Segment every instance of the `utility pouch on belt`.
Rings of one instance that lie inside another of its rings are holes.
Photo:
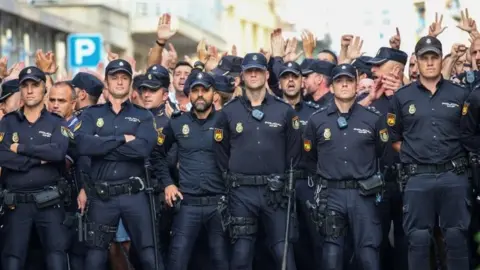
[[[280,176],[276,175],[272,175],[267,178],[267,189],[265,195],[267,199],[267,204],[275,209],[279,208],[286,208],[286,205],[288,201],[286,196],[285,195],[285,183],[282,181]]]
[[[10,193],[6,192],[4,196],[4,205],[8,207],[15,207],[16,205],[16,201],[15,199],[16,197],[14,193]]]
[[[36,204],[37,208],[42,209],[42,208],[46,208],[55,205],[60,204],[62,197],[59,192],[57,188],[46,190],[37,193],[33,193],[34,200]]]
[[[225,232],[228,230],[229,226],[231,223],[231,217],[230,213],[228,209],[228,205],[227,200],[225,196],[222,196],[219,201],[217,208],[217,210],[219,214],[221,219],[221,223],[223,231]]]
[[[375,195],[382,192],[383,186],[384,188],[384,183],[383,178],[381,174],[377,173],[378,174],[375,174],[371,177],[367,179],[358,181],[359,191],[360,195],[365,196],[370,196]]]
[[[103,183],[95,183],[94,188],[97,195],[101,200],[105,201],[109,200],[110,196],[109,195],[108,188],[108,184],[105,182],[101,182]]]

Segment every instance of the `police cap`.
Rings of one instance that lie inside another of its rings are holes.
[[[378,51],[375,57],[370,60],[369,63],[373,65],[381,65],[390,60],[398,62],[404,65],[407,63],[408,55],[403,51],[396,49],[395,49],[388,47],[381,47]]]
[[[235,81],[234,77],[230,76],[217,75],[213,75],[214,82],[213,86],[216,91],[227,93],[233,93],[235,89]]]
[[[239,76],[239,75],[242,71],[242,64],[243,58],[235,56],[229,55],[225,56],[223,56],[219,62],[217,67],[212,70],[212,72],[216,75],[229,75],[234,77]]]
[[[311,68],[310,70],[310,65],[313,63],[314,59],[309,58],[305,58],[300,65],[303,76],[304,75],[312,73]]]
[[[140,88],[145,87],[143,88],[147,88],[151,90],[158,90],[162,88],[168,88],[170,84],[170,77],[169,75],[165,75],[163,72],[159,73],[148,73],[148,71],[146,75],[145,73],[145,77],[140,84]]]
[[[332,79],[335,80],[340,77],[345,76],[352,78],[356,78],[356,71],[355,67],[350,64],[343,64],[336,66],[332,71]]]
[[[246,54],[242,62],[242,71],[245,71],[249,69],[256,68],[264,70],[268,69],[267,68],[267,60],[265,56],[263,54],[259,53],[250,53]]]
[[[1,84],[1,88],[0,103],[3,102],[9,97],[15,93],[19,91],[19,80],[17,79],[13,79],[15,80],[11,80],[3,82],[3,84]]]
[[[26,67],[20,71],[19,76],[19,84],[21,84],[26,81],[28,80],[32,80],[36,82],[37,82],[41,81],[46,82],[46,77],[45,73],[38,68],[34,66],[28,66],[30,67]]]
[[[322,60],[313,60],[310,65],[309,64],[308,70],[306,73],[302,73],[303,76],[306,76],[312,73],[318,73],[327,76],[331,76],[332,69],[336,66],[330,62]]]
[[[293,61],[289,61],[289,62],[284,63],[280,70],[279,77],[281,77],[286,74],[288,73],[292,73],[298,76],[302,74],[301,72],[301,68],[299,64]]]
[[[117,59],[112,61],[107,65],[107,66],[105,70],[105,75],[112,75],[118,72],[124,72],[131,76],[132,76],[133,73],[132,68],[129,62],[125,60],[121,59]]]
[[[442,43],[436,37],[426,36],[420,39],[417,43],[415,47],[415,54],[419,56],[424,54],[428,52],[432,52],[439,55],[442,55]]]
[[[99,97],[102,93],[104,87],[104,83],[98,79],[98,78],[91,74],[84,72],[80,72],[75,75],[75,76],[70,82],[70,84],[74,87],[85,90],[89,95],[95,97]]]

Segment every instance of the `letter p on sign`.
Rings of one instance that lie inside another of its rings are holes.
[[[102,58],[103,47],[103,43],[102,36],[98,34],[70,34],[67,39],[68,65],[70,69],[89,68],[95,68]]]

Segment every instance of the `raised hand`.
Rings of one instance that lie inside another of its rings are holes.
[[[398,27],[396,27],[396,34],[390,38],[389,43],[391,48],[399,50],[400,48],[401,42],[401,38],[400,33]]]
[[[435,13],[435,22],[432,23],[429,28],[429,36],[436,37],[442,33],[448,27],[442,27],[443,15],[440,16],[440,19],[438,19],[438,13]]]
[[[171,22],[171,15],[167,13],[162,15],[159,19],[158,25],[157,28],[157,41],[161,43],[164,43],[168,41],[176,32],[176,30],[172,29]]]

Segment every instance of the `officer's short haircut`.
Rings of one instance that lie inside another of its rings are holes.
[[[174,70],[173,68],[173,73],[175,73],[175,71],[178,67],[183,66],[187,66],[193,69],[192,65],[189,62],[185,61],[178,61],[176,64]]]
[[[87,94],[88,99],[90,104],[94,105],[97,104],[100,97],[98,97]]]
[[[337,65],[338,63],[338,59],[336,55],[333,51],[326,49],[323,50],[318,53],[326,53],[330,54],[333,58],[334,60],[334,64]]]
[[[76,100],[77,98],[77,96],[74,88],[72,84],[66,81],[57,81],[59,82],[55,82],[52,86],[52,88],[57,87],[67,87],[69,88],[71,92],[71,96],[72,100]]]

